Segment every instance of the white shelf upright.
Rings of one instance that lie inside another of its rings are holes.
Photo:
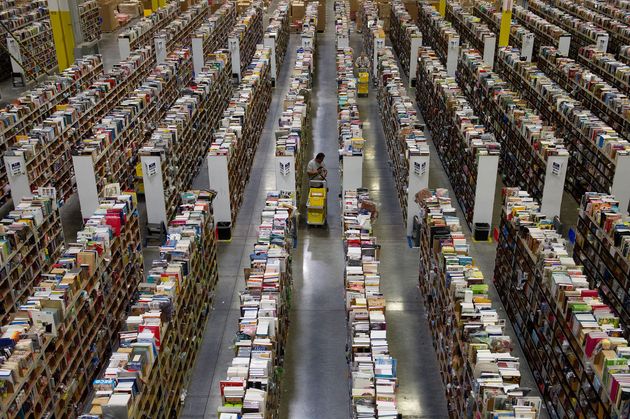
[[[420,191],[429,187],[429,169],[430,157],[428,149],[420,155],[411,155],[409,158],[409,169],[407,187],[407,226],[406,230],[408,238],[411,237],[413,232],[413,218],[417,213],[418,205],[415,201],[415,195]]]
[[[157,155],[141,155],[141,160],[145,200],[146,202],[147,222],[151,224],[158,224],[163,223],[167,225],[169,220],[167,219],[166,202],[162,169],[161,156]]]
[[[478,224],[485,224],[492,225],[492,221],[494,204],[496,184],[498,172],[499,159],[499,155],[479,155],[477,158],[477,181],[475,191],[475,198],[472,223],[473,227]]]
[[[225,155],[208,155],[207,158],[209,182],[209,188],[215,190],[217,194],[213,202],[213,210],[215,222],[231,222],[231,200],[229,184],[228,163],[229,156]]]
[[[556,156],[547,156],[547,162],[546,173],[544,182],[543,193],[541,204],[541,212],[550,218],[559,217],[561,208],[569,155],[558,155]]]

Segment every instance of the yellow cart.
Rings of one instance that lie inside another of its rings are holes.
[[[366,68],[362,68],[358,70],[358,95],[361,97],[366,97],[368,96],[369,88],[369,73],[367,69]]]
[[[325,180],[317,180],[315,181],[310,181],[309,193],[306,206],[307,206],[307,225],[317,225],[322,226],[326,224],[327,214],[327,189]]]

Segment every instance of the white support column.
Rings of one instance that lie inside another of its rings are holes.
[[[418,205],[415,201],[415,197],[416,193],[423,189],[428,188],[429,182],[429,154],[424,154],[422,155],[414,155],[409,157],[409,175],[407,191],[407,226],[406,230],[408,238],[412,235],[413,229],[413,219],[415,214],[417,213]]]
[[[121,61],[126,60],[129,56],[131,52],[130,40],[127,38],[118,38],[118,43],[120,59]]]
[[[410,54],[409,77],[409,86],[415,85],[417,69],[418,51],[422,44],[422,37],[411,38],[411,43],[410,47],[411,49]]]
[[[161,64],[165,63],[167,54],[167,39],[164,37],[155,37],[154,40],[155,45],[156,63]]]
[[[232,72],[233,76],[237,76],[238,83],[241,79],[241,72],[240,45],[238,37],[232,37],[228,39],[228,47],[231,54]]]
[[[32,195],[30,183],[27,171],[26,162],[23,155],[12,155],[14,156],[4,155],[4,161],[7,175],[11,189],[11,195],[14,205],[19,204],[23,198]]]
[[[275,82],[276,80],[277,72],[276,51],[275,47],[276,43],[276,38],[266,33],[263,42],[264,46],[269,48],[271,52],[271,56],[270,60],[271,64],[271,71],[272,81]]]
[[[373,65],[373,71],[372,76],[375,77],[378,73],[378,52],[380,49],[385,47],[385,39],[383,38],[375,38],[374,41],[374,48],[372,61]]]
[[[204,39],[200,36],[196,36],[192,38],[192,53],[194,73],[199,74],[202,70],[205,61],[203,43],[204,45]]]
[[[228,165],[228,156],[220,155],[221,156],[207,155],[209,182],[209,187],[217,192],[217,194],[213,202],[214,222],[231,222],[231,203],[229,186]]]
[[[475,200],[473,212],[473,228],[476,223],[485,223],[491,225],[493,213],[497,175],[498,171],[499,155],[479,155],[477,159],[477,182],[475,192]]]
[[[342,193],[348,190],[358,189],[362,187],[363,167],[363,155],[343,155]]]
[[[456,72],[458,60],[459,52],[459,47],[460,41],[458,37],[457,38],[453,38],[449,40],[447,50],[447,61],[446,65],[447,75],[450,77],[454,77]]]
[[[568,163],[568,155],[563,155],[559,156],[548,156],[541,206],[541,212],[546,215],[549,219],[560,215],[561,206]]]
[[[493,68],[494,64],[495,53],[496,43],[496,36],[486,36],[484,39],[484,43],[483,58],[484,62],[492,68]]]
[[[570,35],[566,35],[559,38],[557,51],[561,56],[568,57],[570,48],[571,37]]]
[[[73,156],[73,164],[76,178],[77,188],[83,220],[91,217],[98,206],[99,198],[96,181],[96,177],[94,169],[94,164],[92,156]]]
[[[295,156],[276,156],[276,190],[296,192],[296,183],[295,160]]]
[[[151,155],[147,156],[143,155],[141,159],[143,178],[144,192],[146,203],[147,219],[148,223],[157,224],[161,223],[168,224],[165,199],[163,178],[161,163],[161,157],[157,155]]]
[[[521,54],[521,56],[525,58],[527,62],[531,62],[533,54],[534,44],[534,35],[533,33],[529,33],[524,36],[522,43]]]
[[[618,155],[616,161],[616,167],[611,190],[612,193],[619,202],[619,211],[625,214],[628,214],[628,208],[630,201],[630,155]]]
[[[608,43],[609,41],[609,37],[608,33],[604,33],[606,34],[601,34],[597,36],[596,41],[596,46],[598,50],[603,52],[607,52]]]

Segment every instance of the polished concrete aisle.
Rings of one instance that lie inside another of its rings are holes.
[[[264,205],[266,191],[275,189],[274,157],[275,153],[275,130],[283,99],[288,89],[288,83],[291,69],[294,64],[299,36],[291,35],[289,46],[273,95],[266,122],[257,150],[242,206],[239,212],[230,243],[220,243],[218,253],[219,281],[215,291],[213,308],[205,327],[203,341],[192,373],[182,417],[187,418],[217,418],[217,409],[221,404],[219,381],[224,378],[229,364],[234,355],[233,345],[240,312],[239,294],[244,288],[243,268],[249,267],[249,255],[256,240],[256,230],[260,222],[260,215]],[[205,162],[193,184],[193,188],[208,188],[207,167]]]

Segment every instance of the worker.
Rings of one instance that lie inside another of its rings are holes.
[[[315,158],[310,161],[307,166],[307,172],[310,181],[325,181],[328,172],[324,164],[325,153],[319,152],[315,157]],[[322,187],[324,183],[318,183],[318,187]]]
[[[369,60],[364,51],[357,59],[355,62],[355,66],[357,70],[370,68],[369,67]]]

